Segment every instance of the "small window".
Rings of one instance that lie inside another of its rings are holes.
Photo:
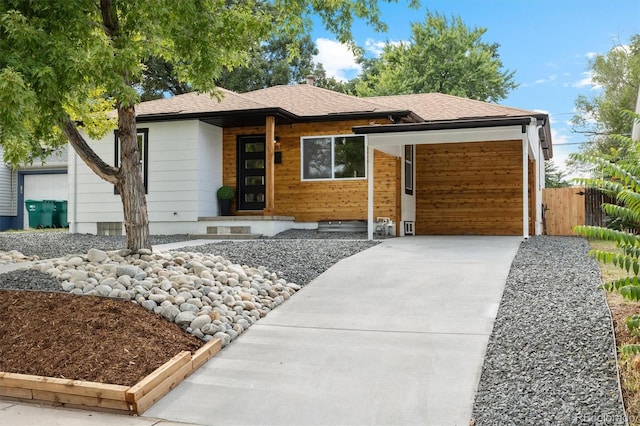
[[[301,145],[302,180],[310,180],[351,179],[359,179],[366,178],[366,145],[364,136],[353,136],[330,136],[302,138]]]
[[[409,195],[413,195],[413,188],[414,190],[413,181],[413,173],[414,145],[405,145],[405,156],[404,160],[405,166],[405,194]]]
[[[138,129],[137,130],[138,147],[140,156],[140,160],[142,168],[142,175],[145,188],[145,195],[148,191],[148,128]],[[120,142],[117,129],[115,132],[115,156],[114,163],[115,167],[119,167],[120,155]],[[114,186],[114,194],[119,194],[118,190]]]

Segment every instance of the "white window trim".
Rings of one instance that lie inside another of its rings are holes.
[[[347,134],[335,134],[333,135],[316,135],[302,136],[300,139],[300,163],[301,167],[300,172],[300,179],[305,182],[324,181],[344,181],[367,180],[369,172],[368,169],[368,144],[367,135]],[[364,137],[364,166],[365,170],[364,177],[344,178],[337,178],[333,177],[335,174],[334,168],[335,164],[335,139],[340,137]],[[320,138],[331,138],[331,171],[332,177],[328,178],[304,178],[304,141],[307,139],[317,139]]]

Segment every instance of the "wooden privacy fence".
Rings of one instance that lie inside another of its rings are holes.
[[[615,200],[603,194],[595,188],[571,187],[567,188],[545,188],[542,192],[544,234],[549,235],[574,235],[573,226],[582,225],[606,226],[606,217],[601,208],[602,203],[615,203]]]

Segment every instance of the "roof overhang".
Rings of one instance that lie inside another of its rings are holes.
[[[420,119],[408,110],[372,111],[343,112],[312,116],[299,116],[281,108],[262,108],[258,109],[193,113],[184,113],[142,114],[137,116],[137,122],[144,123],[165,121],[198,120],[220,127],[264,126],[266,116],[275,116],[279,124],[288,124],[304,122],[323,122],[353,120],[368,120],[383,119],[393,122],[412,122]]]
[[[174,113],[158,114],[142,114],[137,116],[137,122],[142,123],[169,121],[194,120],[199,120],[222,128],[227,127],[253,126],[264,125],[266,116],[275,116],[283,123],[292,123],[298,120],[297,116],[281,108],[262,108],[258,109],[249,109],[225,111],[190,113],[182,113],[178,112]]]
[[[494,117],[451,120],[429,121],[418,123],[407,123],[380,125],[358,126],[352,128],[355,134],[369,134],[369,144],[396,145],[422,143],[435,143],[434,141],[446,142],[482,140],[489,140],[493,137],[500,137],[501,139],[521,137],[521,133],[526,133],[526,127],[533,124],[538,126],[538,134],[545,159],[552,158],[552,144],[548,116],[544,114],[512,117]],[[426,137],[425,133],[430,133],[432,137]],[[383,137],[391,134],[395,135],[391,137]],[[516,135],[519,128],[520,136]]]

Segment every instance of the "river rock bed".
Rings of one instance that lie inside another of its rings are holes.
[[[143,250],[136,254],[123,250],[85,249],[89,243],[101,247],[111,247],[124,241],[111,237],[103,237],[57,233],[15,233],[7,237],[14,246],[26,248],[32,256],[58,254],[59,258],[35,261],[31,267],[0,274],[0,288],[45,291],[61,291],[76,294],[96,295],[130,300],[159,315],[178,324],[189,332],[205,341],[219,337],[225,346],[256,321],[342,258],[350,256],[377,243],[364,240],[323,239],[271,239],[247,241],[222,241],[199,246],[186,247],[179,251],[157,251]],[[178,236],[162,236],[160,242],[180,241]],[[45,235],[40,246],[36,243],[41,235]],[[77,254],[79,249],[87,250],[82,254]]]
[[[35,262],[33,269],[54,276],[61,284],[62,290],[73,294],[101,296],[131,300],[173,322],[205,341],[218,338],[226,345],[271,310],[286,300],[300,288],[298,284],[286,281],[263,267],[252,267],[235,264],[219,255],[179,251],[173,252],[153,252],[149,250],[141,250],[134,255],[127,250],[107,252],[92,248],[85,256],[72,255],[56,260]]]

